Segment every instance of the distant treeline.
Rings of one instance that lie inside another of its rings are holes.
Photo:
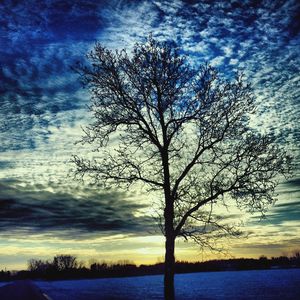
[[[164,263],[158,263],[151,265],[142,265],[138,266],[128,261],[121,261],[117,263],[97,262],[91,263],[88,268],[84,263],[79,262],[75,256],[69,255],[60,255],[54,257],[52,261],[47,260],[31,259],[28,263],[28,270],[16,272],[0,271],[0,280],[25,279],[45,279],[49,280],[68,279],[93,278],[116,277],[150,275],[163,274],[164,270]],[[264,269],[287,268],[300,268],[300,251],[289,257],[284,256],[268,258],[262,255],[259,259],[250,259],[244,258],[221,260],[213,260],[202,262],[193,262],[176,261],[175,273],[209,272],[207,271],[227,271],[250,270]]]

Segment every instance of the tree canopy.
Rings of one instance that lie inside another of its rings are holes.
[[[209,239],[214,236],[218,238],[227,233],[237,234],[233,227],[212,213],[218,202],[226,206],[228,199],[234,200],[239,208],[252,212],[257,211],[263,213],[273,201],[275,187],[278,183],[278,176],[288,174],[290,169],[290,158],[275,142],[274,137],[262,134],[249,126],[249,120],[255,113],[256,104],[251,86],[244,79],[241,73],[231,80],[222,79],[217,70],[208,64],[195,68],[173,43],[159,42],[150,37],[146,42],[136,44],[131,54],[125,50],[111,51],[98,43],[88,55],[89,65],[78,65],[76,69],[80,73],[82,81],[89,88],[91,95],[90,109],[94,122],[87,127],[82,142],[95,145],[98,158],[93,160],[74,156],[78,174],[88,174],[98,182],[128,187],[141,181],[149,191],[161,193],[162,202],[161,227],[166,237],[166,249],[174,253],[174,241],[176,237],[192,238],[201,244],[210,246]]]

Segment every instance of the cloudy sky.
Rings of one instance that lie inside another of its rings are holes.
[[[77,76],[71,70],[71,66],[85,55],[99,41],[109,48],[131,48],[136,41],[142,41],[151,33],[159,40],[175,40],[195,64],[210,62],[228,77],[238,70],[244,72],[247,78],[253,85],[258,105],[257,116],[251,124],[265,132],[274,132],[280,136],[280,141],[294,157],[295,170],[292,178],[283,181],[278,188],[278,203],[268,211],[267,219],[262,220],[256,215],[243,217],[245,229],[249,234],[248,239],[233,241],[228,245],[233,256],[256,257],[263,254],[268,256],[286,254],[300,247],[300,184],[299,157],[300,134],[299,130],[300,74],[300,8],[297,0],[241,1],[183,1],[179,0],[159,1],[104,1],[56,0],[34,1],[4,1],[0,5],[0,254],[0,269],[24,268],[29,258],[49,258],[57,254],[73,254],[84,260],[94,259],[107,260],[129,259],[139,263],[150,263],[163,259],[163,239],[158,230],[154,225],[151,196],[139,191],[126,192],[113,189],[103,190],[98,187],[76,182],[72,178],[70,159],[72,154],[85,153],[80,145],[73,145],[82,135],[81,127],[91,119],[86,107],[90,97],[79,83]],[[202,253],[190,243],[179,243],[176,255],[180,259],[199,260],[213,257],[210,253]]]

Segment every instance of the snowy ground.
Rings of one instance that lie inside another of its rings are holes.
[[[264,299],[293,300],[300,299],[300,269],[290,269],[288,270],[263,270],[259,271],[217,272],[182,274],[176,275],[175,279],[176,289],[176,299],[180,300],[213,299]],[[163,299],[163,278],[160,274],[159,276],[152,276],[104,279],[56,281],[36,281],[34,282],[40,289],[54,300],[92,300],[109,299],[113,300],[120,299],[140,299],[144,300],[153,299]]]

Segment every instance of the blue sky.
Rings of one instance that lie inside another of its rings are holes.
[[[45,257],[66,252],[76,254],[84,259],[95,258],[103,259],[126,258],[142,262],[154,262],[163,255],[163,240],[159,235],[149,212],[149,196],[140,191],[103,190],[96,186],[74,182],[69,161],[72,154],[85,153],[86,149],[74,144],[82,135],[81,127],[91,119],[86,108],[89,97],[87,91],[83,89],[71,68],[78,60],[82,60],[87,52],[99,41],[109,48],[117,49],[124,48],[131,49],[135,42],[144,40],[150,33],[159,40],[175,40],[194,64],[209,62],[230,78],[235,71],[243,71],[246,77],[253,85],[258,104],[257,116],[252,121],[252,126],[263,132],[274,132],[280,136],[279,142],[294,156],[295,169],[293,177],[278,187],[279,201],[270,211],[266,220],[260,221],[257,215],[245,217],[245,228],[250,234],[246,241],[232,242],[230,248],[233,254],[238,256],[279,255],[300,247],[299,233],[300,217],[299,125],[300,79],[300,37],[299,32],[300,8],[297,0],[283,1],[86,1],[49,1],[1,1],[0,8],[0,228],[0,267],[25,267],[27,259],[34,257]],[[188,259],[199,252],[189,244],[179,244],[178,256]]]

